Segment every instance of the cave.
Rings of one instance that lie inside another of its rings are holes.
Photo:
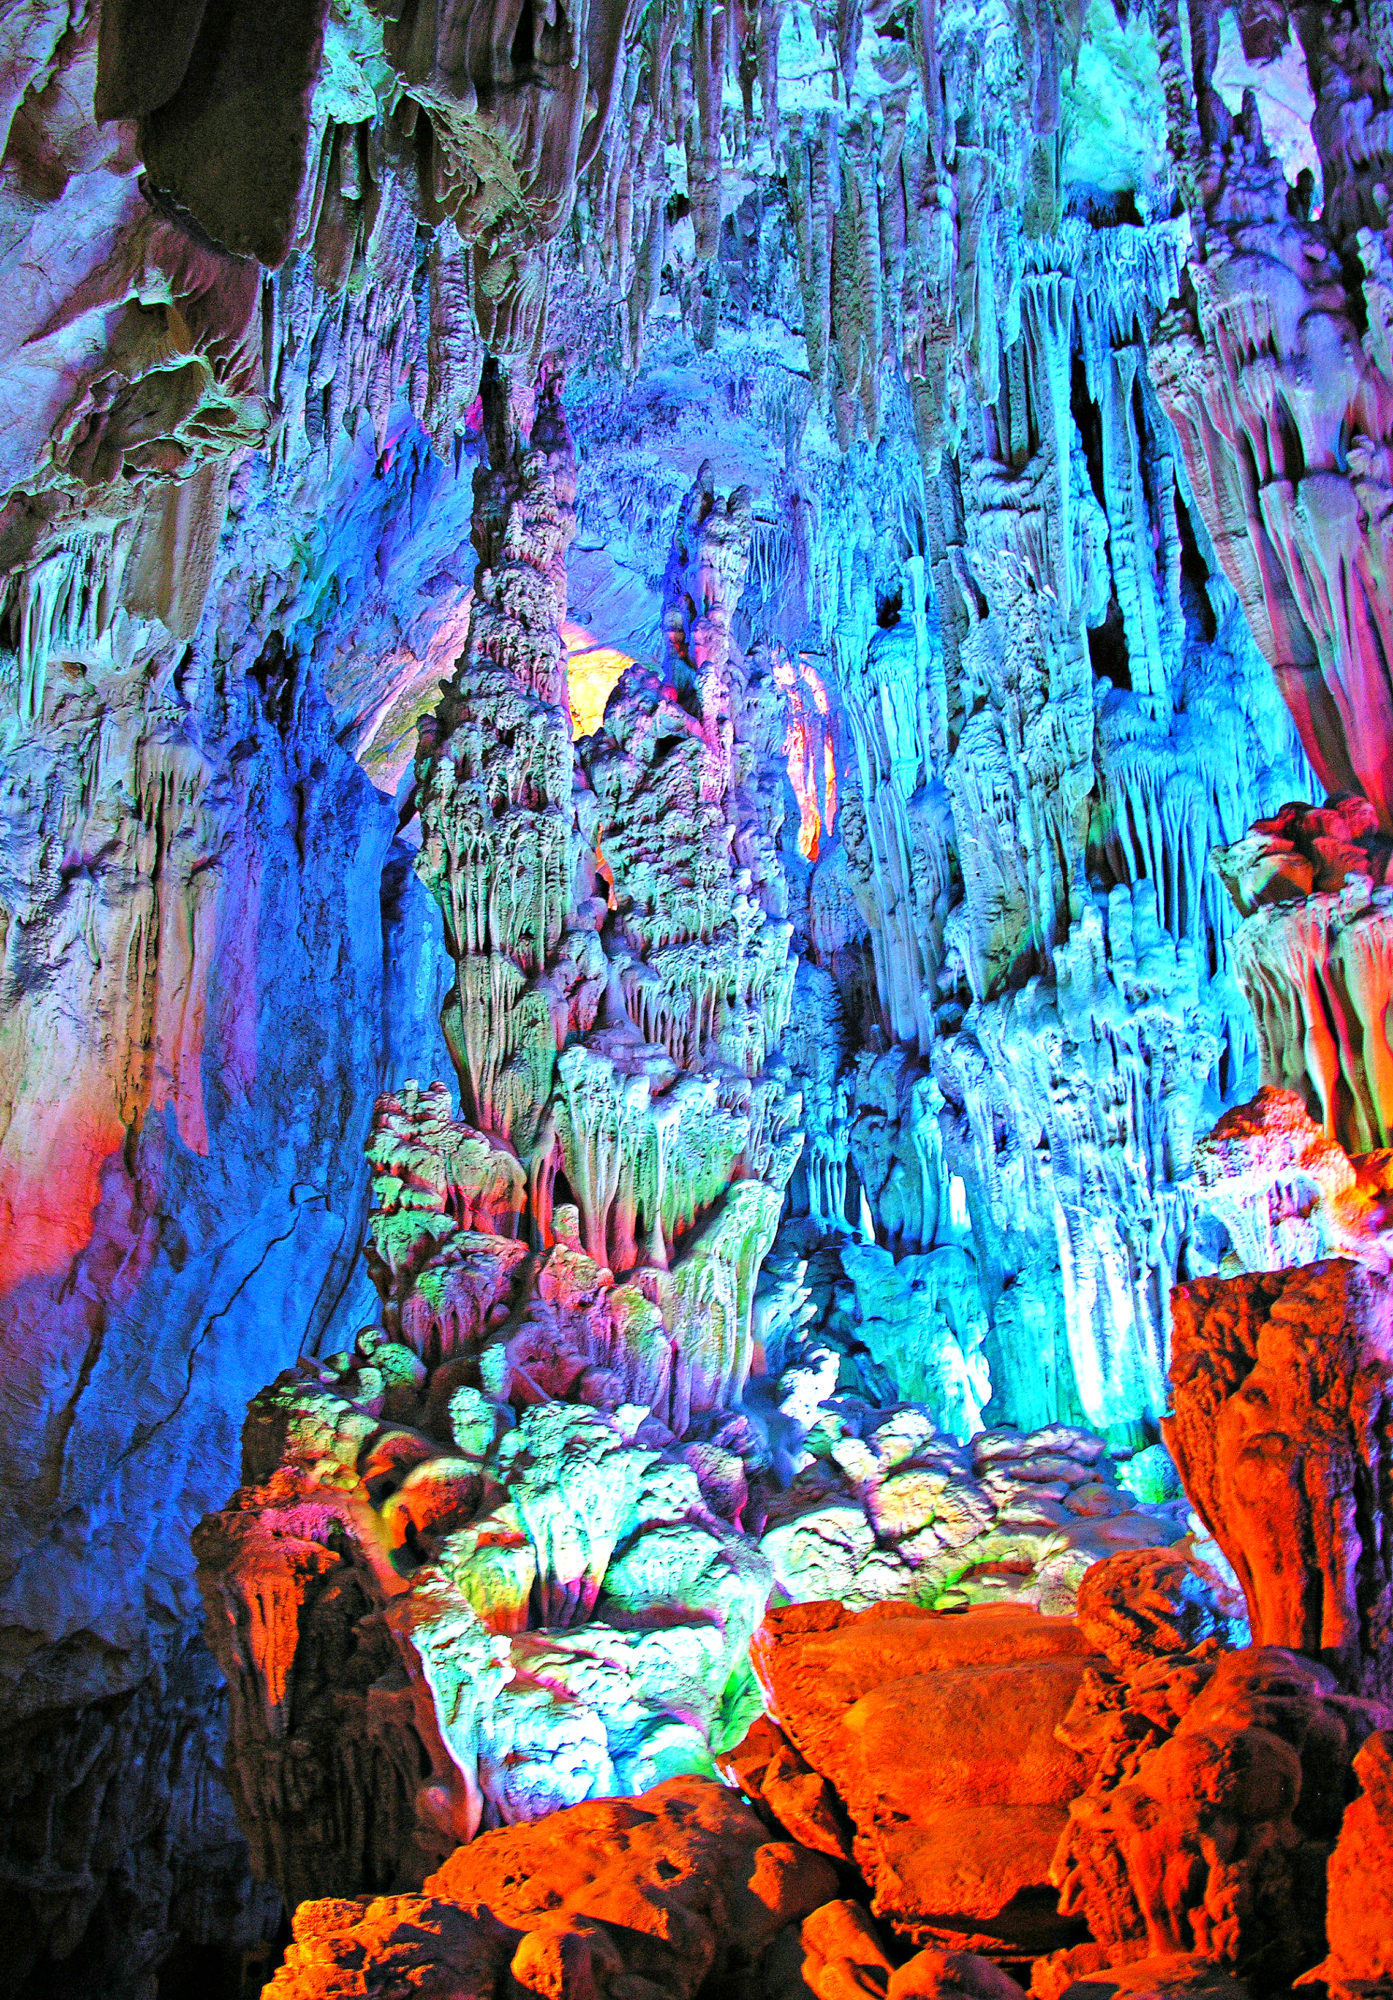
[[[1393,18],[1366,0],[501,0],[14,0],[0,10],[0,951],[0,1915],[14,2000],[1299,2000],[1393,2000]]]

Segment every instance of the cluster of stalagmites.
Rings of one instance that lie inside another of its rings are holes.
[[[623,676],[598,732],[572,753],[560,638],[575,472],[556,368],[546,367],[530,413],[499,368],[484,383],[490,462],[475,478],[474,540],[480,557],[467,643],[416,761],[422,874],[440,901],[456,980],[444,1017],[466,1119],[441,1084],[382,1097],[368,1149],[375,1201],[366,1253],[382,1314],[349,1352],[293,1369],[253,1402],[244,1437],[243,1488],[197,1536],[210,1639],[231,1684],[235,1783],[258,1862],[296,1900],[329,1890],[399,1887],[474,1833],[697,1772],[740,1736],[757,1701],[746,1654],[770,1595],[961,1604],[997,1597],[1067,1610],[1091,1560],[1178,1534],[1180,1520],[1119,1487],[1100,1439],[1065,1426],[956,1441],[923,1406],[838,1395],[838,1356],[806,1345],[758,1383],[757,1279],[798,1153],[798,1099],[778,1051],[795,978],[783,874],[763,798],[778,743],[769,677],[732,631],[751,541],[746,496],[718,499],[704,473],[682,510],[667,582],[667,659]],[[975,1403],[955,1411],[964,1438],[981,1423]]]
[[[1067,1613],[1091,1562],[1180,1533],[1180,1517],[1121,1488],[1100,1439],[1063,1426],[1032,1434],[984,1431],[963,1446],[917,1405],[877,1409],[837,1392],[835,1357],[785,1371],[761,1399],[673,1411],[674,1348],[656,1308],[634,1284],[620,1284],[581,1247],[575,1209],[557,1208],[551,1247],[536,1251],[515,1234],[523,1175],[513,1156],[451,1118],[444,1087],[383,1098],[370,1151],[379,1198],[368,1257],[383,1298],[383,1325],[360,1334],[356,1350],[290,1371],[253,1403],[244,1435],[243,1488],[196,1539],[212,1644],[232,1686],[236,1787],[263,1866],[297,1899],[337,1887],[386,1887],[482,1825],[531,1820],[586,1798],[641,1791],[671,1771],[710,1771],[712,1753],[739,1737],[751,1708],[746,1652],[769,1599],[914,1600],[946,1607],[1001,1600]]]
[[[586,1375],[541,1381],[509,1284],[589,1326],[605,1280],[562,1215],[556,1245],[529,1251],[475,1201],[459,1233],[479,1254],[492,1242],[493,1287],[456,1292],[449,1333],[422,1315],[361,1337],[357,1353],[286,1376],[253,1407],[246,1434],[247,1485],[199,1532],[211,1632],[231,1682],[243,1816],[288,1892],[343,1898],[307,1903],[273,1990],[280,1996],[422,1992],[1010,1997],[1027,1962],[1036,2000],[1073,1992],[1264,1994],[1323,1978],[1336,1994],[1378,1992],[1393,1973],[1386,1867],[1393,1855],[1393,1313],[1387,1276],[1349,1257],[1178,1289],[1166,1441],[1238,1589],[1190,1544],[1148,1546],[1118,1514],[1117,1487],[1100,1439],[989,1432],[952,1441],[914,1405],[874,1413],[790,1368],[761,1441],[738,1409],[678,1434]],[[430,1144],[398,1098],[379,1113],[378,1168],[410,1155],[422,1216],[445,1217],[471,1138],[430,1094]],[[827,1553],[837,1535],[868,1534],[867,1556]],[[770,1476],[777,1407],[789,1481]],[[377,1257],[400,1196],[379,1211]]]

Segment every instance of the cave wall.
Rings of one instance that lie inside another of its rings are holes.
[[[0,27],[0,317],[4,984],[0,991],[0,1330],[6,1422],[0,1469],[0,1666],[10,1710],[3,1882],[26,1978],[150,1980],[173,1935],[253,1950],[275,1908],[251,1891],[218,1779],[222,1700],[197,1628],[190,1532],[235,1486],[245,1406],[296,1357],[341,1351],[380,1308],[361,1257],[371,1197],[364,1147],[378,1093],[453,1075],[448,990],[471,975],[416,867],[432,795],[416,732],[470,644],[476,468],[499,467],[478,389],[488,356],[529,432],[543,355],[564,353],[577,490],[559,603],[590,639],[650,662],[685,584],[673,532],[693,491],[737,495],[746,557],[722,617],[760,712],[730,791],[730,842],[790,940],[782,1049],[803,1143],[741,1342],[772,1377],[830,1347],[845,1389],[923,1403],[948,1430],[1084,1422],[1125,1451],[1157,1439],[1172,1282],[1214,1271],[1237,1240],[1190,1172],[1194,1141],[1262,1081],[1291,1083],[1352,1151],[1386,1141],[1383,908],[1346,887],[1380,863],[1381,436],[1387,384],[1376,27],[1333,52],[1320,17],[1176,16],[1007,7],[591,6],[581,14],[305,1],[266,25],[255,8],[27,0]],[[1207,857],[1325,786],[1368,791],[1379,826],[1265,838],[1259,885],[1231,898]],[[1326,1044],[1304,1013],[1334,930],[1364,980]],[[1273,302],[1275,374],[1242,334]],[[579,765],[603,794],[604,744]]]

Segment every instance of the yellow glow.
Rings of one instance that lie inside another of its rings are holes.
[[[574,739],[590,734],[600,727],[608,697],[632,658],[615,648],[600,643],[588,628],[568,622],[562,625],[561,632],[567,651],[567,670]]]

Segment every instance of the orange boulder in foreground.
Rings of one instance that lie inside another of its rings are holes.
[[[727,1981],[735,1993],[778,1935],[836,1895],[836,1878],[828,1861],[788,1842],[777,1841],[735,1793],[709,1780],[682,1776],[639,1798],[590,1801],[535,1822],[490,1832],[459,1848],[416,1895],[306,1903],[294,1915],[294,1943],[266,1992],[269,2000],[393,2000],[406,1990],[417,2000],[498,2000],[515,1993],[562,1994],[575,2000],[622,1989],[628,2000],[688,2000],[705,1981]]]
[[[1031,1955],[1067,1943],[1079,1930],[1058,1915],[1048,1869],[1072,1799],[1084,1790],[1090,1772],[1083,1759],[1055,1736],[1093,1659],[1075,1622],[1013,1607],[980,1607],[963,1614],[936,1614],[896,1603],[853,1614],[833,1602],[772,1610],[755,1641],[754,1660],[772,1713],[810,1771],[827,1780],[853,1824],[855,1857],[875,1893],[874,1910],[919,1944]]]

